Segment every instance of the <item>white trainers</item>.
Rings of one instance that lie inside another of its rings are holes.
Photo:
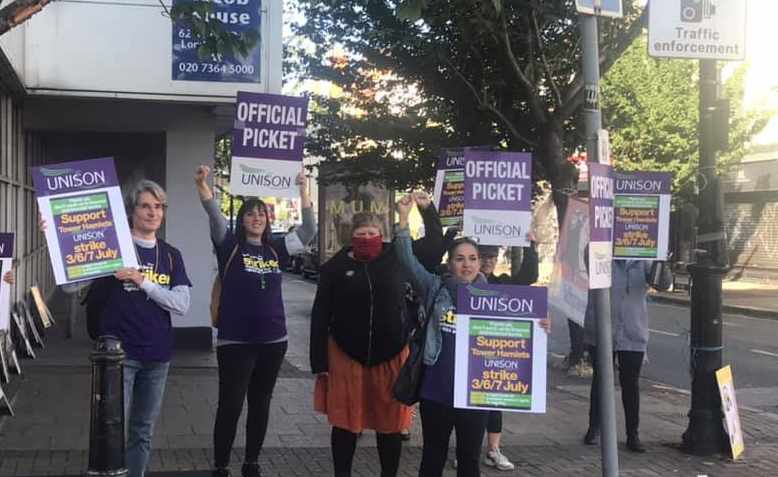
[[[496,468],[502,471],[507,471],[514,470],[515,466],[507,457],[503,455],[499,449],[494,449],[488,451],[484,459],[485,465]]]

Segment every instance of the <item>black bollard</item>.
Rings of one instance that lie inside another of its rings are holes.
[[[90,431],[89,462],[87,476],[106,476],[117,477],[126,476],[128,472],[125,461],[124,403],[123,388],[123,362],[125,355],[119,340],[113,336],[101,336],[97,341],[94,349],[90,356],[92,363],[92,385]]]

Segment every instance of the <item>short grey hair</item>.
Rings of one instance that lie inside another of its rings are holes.
[[[125,207],[128,217],[132,216],[134,210],[137,206],[142,193],[147,192],[153,196],[165,206],[167,206],[167,195],[164,189],[157,183],[146,178],[135,183],[130,189],[125,198]]]

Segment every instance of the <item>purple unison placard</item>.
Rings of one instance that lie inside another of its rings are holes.
[[[472,284],[458,287],[457,313],[466,315],[542,319],[547,318],[547,308],[548,302],[547,289],[543,287],[524,286],[514,285]]]
[[[671,194],[672,178],[672,174],[665,172],[614,172],[615,187],[614,189],[616,194]]]
[[[669,232],[669,215],[672,174],[662,172],[626,172],[615,174],[615,192],[614,257],[622,259],[636,259],[653,260],[666,258]]]
[[[13,258],[14,240],[14,233],[0,233],[0,258]]]
[[[32,168],[32,177],[37,196],[41,197],[115,186],[119,185],[115,170],[113,158],[101,158],[91,160],[77,161],[41,166]]]
[[[450,148],[446,149],[443,149],[438,157],[437,170],[463,170],[465,166],[465,151],[472,148]],[[477,147],[472,149],[478,149]]]
[[[611,166],[602,164],[590,163],[589,167],[590,189],[590,240],[593,242],[611,242],[613,235],[613,221],[614,183]]]
[[[532,155],[528,153],[465,150],[465,210],[471,209],[515,211],[530,211],[532,194]]]
[[[281,160],[302,162],[305,133],[307,123],[308,97],[294,97],[260,93],[238,92],[237,97],[235,127],[233,131],[232,146],[233,157]]]
[[[532,409],[533,355],[533,334],[534,326],[532,320],[476,318],[469,319],[468,336],[469,353],[467,370],[468,394],[467,402],[469,406],[477,407],[522,410]]]

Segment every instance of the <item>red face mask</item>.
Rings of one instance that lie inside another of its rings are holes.
[[[352,237],[351,241],[354,258],[359,261],[366,262],[372,261],[379,256],[383,248],[383,242],[381,234],[370,238],[356,237]]]

